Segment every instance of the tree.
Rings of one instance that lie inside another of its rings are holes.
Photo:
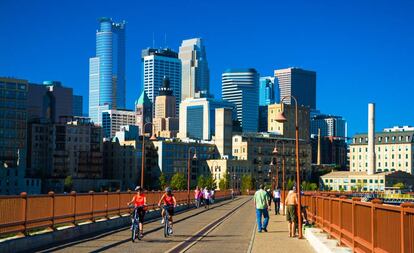
[[[309,189],[310,191],[314,191],[318,189],[318,185],[315,183],[310,183],[309,185]]]
[[[220,178],[219,185],[220,190],[227,190],[227,183],[225,179],[223,177],[221,180]]]
[[[64,181],[64,191],[68,192],[72,190],[73,185],[73,181],[72,176],[67,176]]]
[[[183,190],[187,188],[186,179],[183,173],[176,172],[173,176],[170,183],[171,187],[176,190]]]
[[[161,190],[163,190],[167,187],[167,183],[168,184],[164,173],[161,173],[159,177],[159,183]]]
[[[287,183],[287,188],[288,190],[292,190],[295,183],[292,179],[289,179]]]
[[[210,175],[208,175],[205,181],[205,186],[209,189],[216,189],[217,185],[216,186],[216,181],[213,177],[211,173]]]
[[[243,175],[242,178],[241,187],[242,191],[251,190],[253,189],[253,180],[251,175]]]
[[[202,175],[200,175],[197,180],[197,185],[201,188],[207,187],[206,186],[206,181],[204,176]]]
[[[405,184],[401,182],[394,184],[393,187],[397,187],[397,188],[401,189],[401,190],[406,188]]]

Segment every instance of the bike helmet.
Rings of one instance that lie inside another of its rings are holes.
[[[172,191],[173,190],[169,187],[166,187],[165,190],[166,193],[171,193]]]
[[[137,186],[135,189],[135,191],[142,191],[142,190],[141,186]]]

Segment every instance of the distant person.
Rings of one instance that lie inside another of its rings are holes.
[[[272,200],[272,194],[270,189],[268,187],[266,190],[266,194],[267,193],[269,198],[268,205],[269,208],[267,209],[270,211]]]
[[[289,223],[289,236],[291,237],[295,237],[296,235],[296,229],[298,220],[297,213],[298,197],[297,199],[296,187],[293,187],[293,189],[289,191],[284,203],[286,207],[286,218]]]
[[[212,205],[215,201],[215,192],[213,188],[210,192],[210,202]]]
[[[262,231],[267,232],[267,227],[269,219],[268,207],[269,199],[268,192],[264,191],[264,187],[262,184],[259,186],[259,190],[256,191],[253,198],[256,211],[256,215],[258,228],[258,232],[261,233]],[[264,219],[262,224],[262,215]]]
[[[235,190],[231,189],[231,199],[234,200],[234,191]]]
[[[195,200],[196,209],[197,208],[201,207],[200,206],[200,200],[201,194],[200,194],[201,192],[198,186],[197,186],[194,192]]]
[[[278,186],[276,190],[276,187],[273,192],[273,199],[275,206],[275,215],[281,214],[280,213],[280,196],[281,196],[280,192],[280,188]]]
[[[210,196],[210,192],[207,188],[206,186],[203,191],[203,197],[206,210],[207,209],[209,209],[211,194]]]

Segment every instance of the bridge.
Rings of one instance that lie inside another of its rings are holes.
[[[29,245],[24,250],[44,252],[131,252],[135,251],[146,252],[261,252],[315,252],[307,240],[288,237],[288,227],[284,216],[271,213],[268,233],[256,233],[255,213],[251,196],[237,196],[235,200],[231,200],[228,191],[217,192],[217,202],[208,209],[189,206],[187,192],[177,192],[176,196],[179,203],[175,217],[174,232],[173,236],[164,238],[158,210],[155,204],[161,193],[155,192],[146,194],[152,210],[147,214],[143,240],[132,244],[130,237],[128,210],[124,203],[130,200],[133,193],[99,193],[59,195],[11,196],[0,198],[0,232],[3,238],[8,235],[14,238],[0,242],[0,252],[18,252],[24,249],[23,244]],[[383,205],[379,200],[368,203],[361,202],[359,198],[348,199],[344,196],[332,195],[324,193],[306,193],[303,197],[303,203],[307,208],[309,220],[341,245],[346,246],[349,252],[414,252],[414,205],[405,203],[400,206]],[[190,196],[190,202],[194,201]]]

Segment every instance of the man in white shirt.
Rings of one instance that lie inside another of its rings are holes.
[[[280,194],[280,189],[279,186],[276,190],[276,187],[273,192],[273,200],[275,204],[275,215],[281,214],[280,213],[280,200],[281,192]]]

